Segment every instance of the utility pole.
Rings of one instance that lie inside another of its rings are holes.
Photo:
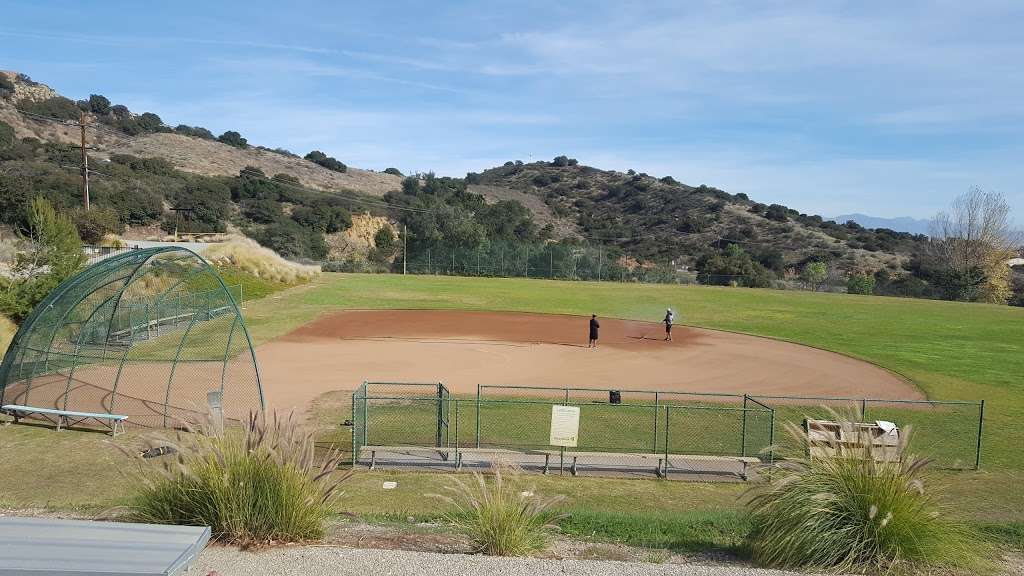
[[[602,248],[599,244],[598,268],[597,273],[598,271],[598,281],[600,282],[602,278],[601,277],[602,263],[603,256],[602,252]]]
[[[88,211],[90,207],[89,176],[87,151],[86,146],[86,123],[87,119],[85,111],[80,113],[80,135],[82,166],[81,170],[83,183],[83,197],[84,209]]]
[[[403,275],[406,275],[407,271],[407,226],[403,224]]]

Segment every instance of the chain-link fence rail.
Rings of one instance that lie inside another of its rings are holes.
[[[592,389],[556,389],[562,398],[452,398],[442,384],[365,384],[354,391],[352,408],[353,462],[375,465],[386,452],[389,464],[452,467],[484,464],[495,459],[508,459],[519,465],[540,470],[561,469],[621,475],[668,475],[672,477],[747,477],[748,465],[760,460],[771,444],[773,416],[771,408],[752,401],[745,407],[741,396],[726,395],[733,405],[707,403],[687,405],[672,399],[649,404],[635,398],[625,402],[607,402],[608,391]],[[552,448],[549,435],[553,406],[574,406],[580,409],[579,442],[573,449]],[[604,392],[605,401],[590,400],[585,396]],[[565,394],[577,393],[566,402]]]
[[[243,420],[251,410],[261,410],[264,404],[258,368],[248,333],[238,307],[239,299],[203,259],[186,249],[172,247],[135,250],[112,256],[67,279],[50,294],[21,325],[0,366],[0,403],[53,411],[128,416],[127,425],[168,427],[208,414],[210,393],[217,394],[225,417]]]
[[[802,455],[803,445],[785,430],[785,422],[801,428],[805,419],[834,420],[837,416],[867,422],[882,420],[893,422],[904,432],[909,431],[909,441],[905,451],[918,456],[931,458],[938,467],[957,470],[980,468],[985,406],[985,401],[946,401],[865,399],[831,397],[759,396],[749,398],[772,406],[776,415],[775,442],[779,456]]]

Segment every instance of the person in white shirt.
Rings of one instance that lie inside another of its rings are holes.
[[[669,308],[666,312],[663,322],[665,325],[665,330],[666,334],[665,341],[672,341],[672,328],[674,321],[674,315],[673,311]]]

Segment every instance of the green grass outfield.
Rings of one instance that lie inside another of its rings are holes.
[[[682,324],[767,336],[814,346],[870,361],[909,378],[933,400],[986,400],[986,429],[982,457],[982,469],[1024,471],[1024,308],[908,299],[739,288],[424,276],[326,274],[312,284],[248,303],[244,312],[257,343],[270,340],[332,309],[461,309],[563,313],[659,321],[666,306],[675,309]],[[353,388],[358,382],[339,383]]]
[[[464,309],[564,313],[659,321],[666,307],[672,306],[683,324],[744,332],[802,343],[864,359],[904,375],[918,385],[931,399],[986,400],[986,421],[981,472],[938,473],[935,481],[944,484],[952,505],[976,522],[1003,524],[1024,521],[1024,493],[1019,484],[1024,467],[1024,309],[918,300],[734,288],[419,276],[326,274],[312,283],[245,303],[243,312],[256,343],[266,342],[335,309]],[[0,505],[101,509],[118,503],[123,494],[122,472],[115,462],[119,456],[100,434],[61,433],[28,426],[0,427],[0,449],[9,465],[0,469]],[[700,484],[638,480],[537,478],[537,490],[567,494],[569,506],[598,514],[629,515],[641,512],[684,515],[709,510],[734,510],[745,487],[737,484]],[[437,492],[445,485],[447,474],[359,473],[346,488],[338,510],[370,515],[416,516],[437,514],[437,505],[422,495]],[[380,492],[380,481],[391,478],[399,479],[399,490]],[[618,519],[609,534],[634,520]],[[576,528],[581,531],[604,520],[598,518]],[[359,382],[338,382],[339,388],[354,388]],[[1020,536],[1019,524],[1002,532]],[[338,413],[346,411],[342,397],[337,399]],[[117,439],[131,444],[133,433]]]

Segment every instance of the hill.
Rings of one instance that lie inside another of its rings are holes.
[[[630,170],[624,173],[583,166],[563,155],[545,163],[513,161],[459,178],[418,174],[406,178],[394,167],[382,172],[358,169],[315,149],[302,157],[285,149],[251,145],[239,132],[227,131],[217,136],[201,126],[166,125],[156,113],[132,111],[97,94],[75,101],[22,74],[1,72],[0,83],[0,224],[23,228],[26,202],[36,194],[73,213],[85,241],[98,241],[103,233],[132,230],[131,234],[240,231],[291,258],[341,261],[336,270],[398,269],[401,247],[408,247],[403,261],[426,260],[416,271],[462,273],[488,274],[546,274],[562,278],[613,278],[649,281],[695,281],[738,285],[846,289],[847,278],[861,279],[858,290],[885,294],[960,298],[959,280],[948,278],[924,236],[833,221],[704,185],[690,186],[667,176],[659,178]],[[80,212],[80,127],[85,118],[94,212]],[[369,213],[359,221],[360,234],[346,234],[356,213]],[[813,263],[815,274],[800,279]],[[449,265],[438,267],[441,253]]]
[[[515,191],[525,197],[542,200],[557,221],[573,223],[583,237],[615,246],[637,258],[655,260],[669,260],[699,268],[710,255],[728,245],[736,245],[753,254],[760,263],[779,274],[813,261],[824,260],[843,272],[859,271],[900,270],[924,240],[908,234],[869,230],[857,225],[837,224],[817,216],[809,216],[777,204],[767,205],[753,201],[743,194],[734,195],[712,187],[684,185],[671,177],[656,178],[643,173],[607,171],[580,165],[572,159],[561,157],[551,162],[511,162],[468,177],[477,189]]]
[[[926,219],[917,219],[909,217],[883,218],[857,213],[849,214],[840,215],[829,219],[841,224],[849,221],[853,221],[866,228],[883,228],[906,233],[927,235],[930,231],[931,221]]]
[[[131,134],[122,130],[116,123],[104,122],[114,113],[99,114],[90,110],[86,115],[95,128],[87,132],[88,142],[97,158],[104,161],[117,154],[163,158],[184,172],[210,176],[235,176],[246,166],[256,166],[268,174],[287,173],[296,177],[302,185],[321,190],[346,189],[379,196],[400,186],[400,177],[391,174],[346,167],[344,172],[329,169],[285,150],[251,146],[233,146],[214,139],[177,133],[169,127],[158,126],[155,130]],[[45,142],[55,142],[76,145],[80,142],[77,112],[67,107],[71,100],[61,96],[44,84],[32,81],[29,77],[8,71],[0,71],[0,78],[4,78],[14,86],[13,93],[6,98],[0,98],[0,120],[11,126],[17,138],[35,138]],[[55,123],[45,118],[63,116],[66,123]],[[187,126],[182,132],[200,133],[201,128]],[[34,108],[43,114],[20,114],[19,109],[32,113]]]

